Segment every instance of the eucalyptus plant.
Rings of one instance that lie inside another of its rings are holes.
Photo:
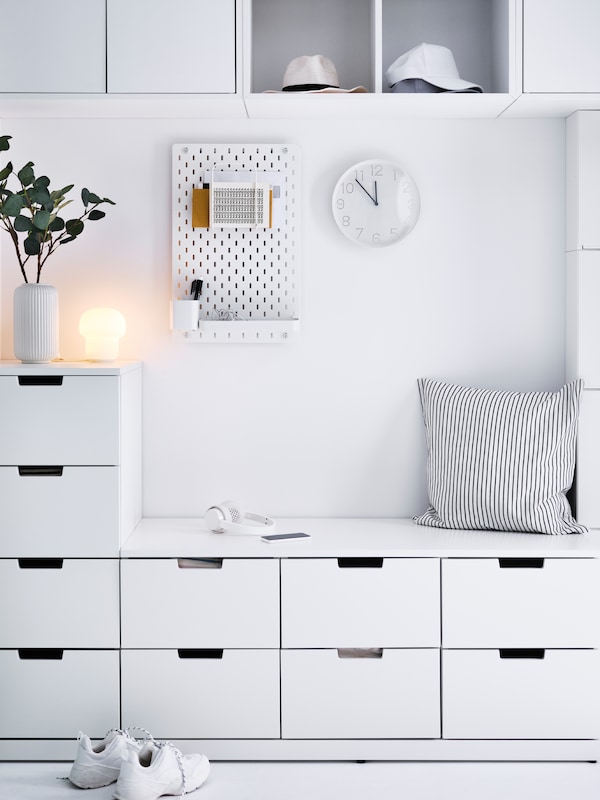
[[[40,282],[41,271],[48,258],[61,246],[75,240],[84,230],[86,221],[98,221],[106,215],[98,206],[104,204],[116,205],[110,198],[101,197],[85,188],[80,192],[84,211],[79,216],[65,219],[62,214],[63,209],[73,201],[65,197],[74,188],[73,184],[54,190],[50,190],[50,179],[45,176],[35,177],[33,162],[28,162],[16,173],[10,160],[0,171],[0,224],[8,233],[13,243],[23,278],[26,283],[30,282],[25,268],[30,260],[36,267],[36,283]],[[0,151],[8,151],[10,147],[9,140],[13,137],[5,135],[0,137]],[[7,184],[11,178],[17,182],[19,187],[16,191],[9,189]]]

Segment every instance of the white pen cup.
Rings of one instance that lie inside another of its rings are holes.
[[[171,330],[192,331],[199,329],[199,317],[200,301],[196,300],[171,300]]]

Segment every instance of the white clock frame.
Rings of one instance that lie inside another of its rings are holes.
[[[332,211],[338,228],[350,241],[366,246],[378,247],[390,245],[400,241],[411,232],[418,220],[420,212],[420,195],[415,182],[398,163],[385,159],[367,159],[353,165],[346,170],[336,183],[332,198]]]

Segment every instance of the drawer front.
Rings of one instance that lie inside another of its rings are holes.
[[[0,648],[119,648],[119,560],[41,559],[1,559],[0,564]]]
[[[485,650],[479,651],[443,651],[442,662],[443,688],[443,738],[520,739],[595,739],[600,735],[600,706],[598,684],[599,659],[597,650],[576,650],[514,651]]]
[[[117,651],[86,651],[70,650],[46,652],[20,652],[13,650],[0,650],[0,709],[0,738],[75,738],[80,729],[95,738],[102,738],[109,729],[116,726],[119,719],[119,655]]]
[[[284,650],[281,655],[282,689],[282,737],[292,739],[440,738],[440,654],[438,649],[385,649],[381,651],[329,650]]]
[[[370,560],[369,559],[285,559],[281,564],[282,620],[282,646],[291,648],[314,647],[437,647],[440,641],[439,584],[439,560],[424,558],[390,558]]]
[[[129,559],[121,561],[122,646],[130,648],[158,647],[163,648],[232,648],[279,648],[279,565],[275,559]],[[140,602],[155,596],[158,586],[161,593],[160,603],[154,604],[151,614],[140,614]]]
[[[280,733],[279,670],[279,652],[275,650],[180,651],[176,650],[122,650],[122,723],[125,727],[143,723],[156,738],[175,739],[184,738],[278,738]]]
[[[0,541],[0,557],[56,556],[119,557],[119,467],[82,467],[22,468],[12,467],[0,467],[0,526],[2,530]]]
[[[0,465],[119,465],[119,376],[29,376],[0,376],[0,404],[2,408],[0,419]],[[49,379],[62,380],[59,384],[48,384]]]
[[[541,560],[497,559],[443,559],[442,567],[443,646],[448,647],[517,647],[596,647],[598,642],[597,610],[600,606],[600,561],[596,559],[545,559]]]

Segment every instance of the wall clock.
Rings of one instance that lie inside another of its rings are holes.
[[[414,227],[420,214],[420,198],[417,186],[411,177],[397,164],[383,159],[368,159],[353,165],[340,177],[333,192],[332,205],[335,220],[341,232],[353,242],[374,247],[386,246],[402,240]]]

